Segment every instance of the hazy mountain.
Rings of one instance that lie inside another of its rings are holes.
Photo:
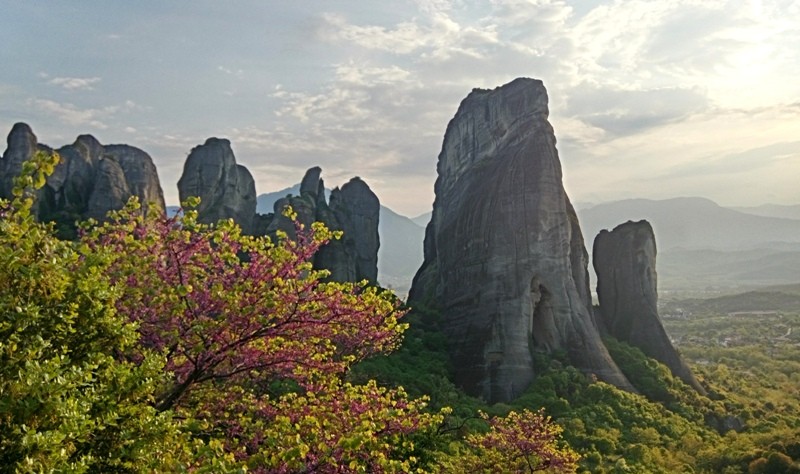
[[[402,297],[409,290],[412,278],[423,261],[423,252],[424,227],[418,225],[407,217],[400,215],[382,205],[380,209],[379,225],[380,245],[378,253],[378,280],[383,286],[393,288]],[[273,212],[275,201],[289,194],[297,196],[300,192],[300,183],[276,192],[262,194],[257,196],[257,212],[264,214]],[[330,190],[326,188],[326,197],[330,196]]]
[[[381,243],[378,254],[378,261],[379,281],[383,286],[393,288],[399,295],[404,296],[410,288],[412,278],[421,265],[423,260],[424,227],[418,225],[407,217],[398,214],[382,205],[379,222],[379,232]]]
[[[759,216],[721,207],[712,201],[704,198],[689,197],[661,200],[633,199],[601,204],[577,211],[587,245],[590,252],[595,235],[602,229],[610,229],[628,220],[647,219],[653,226],[659,251],[676,248],[695,249],[740,250],[784,242],[800,243],[800,220]]]
[[[601,204],[577,211],[587,248],[591,254],[594,237],[603,229],[610,229],[628,220],[646,219],[653,225],[658,249],[657,271],[660,289],[703,289],[716,287],[753,286],[799,282],[800,276],[800,220],[759,216],[721,207],[712,201],[702,198],[676,198],[664,200],[634,199]]]
[[[611,229],[628,220],[647,219],[653,226],[658,248],[657,268],[660,291],[730,287],[747,287],[800,282],[800,219],[784,218],[800,212],[800,206],[767,205],[751,208],[724,208],[705,198],[690,197],[661,200],[634,199],[600,204],[576,206],[587,250],[591,253],[595,236],[603,229]],[[378,281],[405,296],[412,279],[422,261],[424,229],[430,219],[430,212],[410,219],[381,205],[379,227],[381,243],[378,256]],[[276,192],[262,194],[257,197],[257,213],[272,212],[274,201],[289,194],[299,195],[299,184]],[[173,206],[168,206],[168,213],[173,212]]]
[[[432,211],[430,211],[412,218],[410,218],[411,221],[424,228],[426,227],[430,220],[432,215]]]
[[[769,217],[796,219],[800,220],[800,204],[796,205],[765,204],[760,206],[750,207],[732,207],[732,209],[750,214]]]

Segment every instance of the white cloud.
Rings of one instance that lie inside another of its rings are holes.
[[[326,25],[322,32],[324,39],[336,41],[342,41],[355,44],[364,48],[382,50],[398,54],[405,54],[412,53],[425,46],[430,35],[414,22],[409,21],[400,23],[393,29],[389,29],[379,26],[359,26],[348,23],[345,17],[339,14],[327,13],[322,15]]]
[[[90,77],[86,78],[70,77],[56,77],[48,81],[49,84],[59,86],[66,90],[72,91],[73,90],[93,90],[93,85],[99,83],[102,79],[99,77]]]
[[[59,102],[48,99],[28,99],[27,105],[38,111],[54,117],[61,122],[73,126],[89,126],[98,129],[105,129],[109,128],[107,121],[119,113],[136,109],[139,107],[132,101],[127,101],[121,105],[114,105],[98,108],[82,108],[74,104],[66,102]]]
[[[114,113],[118,109],[114,107],[110,107],[102,109],[82,109],[70,103],[61,103],[47,99],[35,99],[29,102],[34,107],[40,111],[54,116],[62,122],[73,126],[88,125],[100,129],[109,128],[101,119]]]
[[[219,65],[221,66],[217,66],[217,70],[222,72],[227,75],[231,75],[239,78],[243,77],[244,73],[245,72],[241,69],[233,69],[223,66]]]
[[[330,80],[318,90],[279,89],[273,97],[281,101],[280,118],[295,117],[314,133],[290,128],[295,139],[304,136],[326,142],[329,150],[350,151],[353,156],[372,156],[388,171],[431,173],[446,124],[471,87],[493,88],[521,75],[544,79],[549,91],[552,117],[564,159],[589,171],[576,174],[584,186],[608,197],[630,188],[646,193],[654,188],[636,188],[637,175],[659,176],[668,164],[729,154],[736,147],[750,147],[744,140],[729,140],[725,128],[714,121],[723,115],[722,123],[731,122],[730,133],[743,133],[747,125],[731,118],[728,109],[742,108],[750,118],[760,110],[798,101],[800,82],[785,79],[800,76],[798,51],[786,45],[800,42],[800,16],[792,18],[774,2],[719,0],[610,1],[591,8],[556,0],[495,0],[491,2],[417,1],[417,11],[389,22],[353,22],[341,13],[323,15],[322,39],[351,61],[338,61]],[[782,131],[762,136],[761,147],[786,140],[787,132],[772,115],[768,123]],[[395,135],[424,137],[417,146],[403,146]],[[598,174],[618,178],[598,180]]]
[[[430,195],[441,138],[459,103],[474,87],[493,88],[522,75],[542,79],[549,90],[551,114],[566,175],[577,192],[612,197],[632,188],[646,193],[661,188],[651,181],[644,189],[636,184],[667,175],[690,160],[709,160],[796,139],[797,108],[786,104],[800,103],[800,49],[800,3],[796,0],[597,0],[576,2],[556,0],[417,0],[364,7],[335,2],[319,3],[331,13],[310,14],[307,7],[282,6],[285,17],[304,21],[279,25],[280,38],[261,35],[273,25],[257,19],[258,8],[251,11],[247,22],[237,24],[244,38],[255,41],[249,50],[236,42],[212,41],[218,46],[213,55],[181,54],[192,59],[189,71],[203,75],[186,90],[171,92],[128,78],[132,98],[142,104],[156,104],[159,113],[131,102],[108,108],[70,98],[68,102],[23,87],[8,96],[47,98],[26,105],[71,125],[106,127],[131,134],[122,136],[180,161],[203,136],[227,132],[239,159],[264,180],[273,184],[272,172],[296,182],[308,166],[320,164],[330,179],[358,174],[403,202]],[[110,77],[69,77],[66,71],[59,75],[42,73],[33,85],[75,91],[102,89],[91,98],[117,85]],[[172,46],[153,52],[126,41],[106,42],[120,58],[153,60],[154,67],[179,67],[178,55],[170,55]],[[159,170],[181,170],[162,157]],[[258,24],[258,35],[245,29]],[[153,28],[154,42],[162,39]],[[678,190],[677,177],[669,185]]]
[[[678,88],[668,88],[637,90],[613,89],[608,87],[602,88],[588,84],[584,84],[575,88],[569,97],[564,114],[579,119],[597,128],[605,130],[614,136],[634,134],[652,128],[686,119],[690,114],[700,112],[708,107],[708,102],[701,90]]]

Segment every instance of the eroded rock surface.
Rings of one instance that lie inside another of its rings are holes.
[[[371,190],[365,182],[356,176],[340,188],[332,190],[329,206],[343,231],[342,241],[352,256],[355,270],[356,280],[366,279],[372,282],[377,282],[377,257],[380,244],[378,230],[380,207],[379,199]]]
[[[67,237],[74,237],[74,223],[89,218],[104,220],[108,211],[121,209],[131,196],[137,196],[146,211],[151,202],[160,213],[164,211],[165,205],[162,191],[155,166],[150,156],[140,149],[127,145],[103,145],[90,135],[80,135],[73,144],[64,146],[56,150],[62,159],[38,194],[35,211],[38,218],[45,221],[55,221],[61,235]],[[9,197],[14,177],[20,173],[23,162],[31,158],[37,150],[52,152],[51,148],[39,143],[29,126],[22,122],[14,125],[8,137],[6,150],[0,163],[0,196]]]
[[[255,182],[250,172],[243,166],[237,164],[229,140],[211,137],[203,144],[192,149],[184,165],[184,170],[178,183],[179,197],[181,202],[190,197],[200,197],[201,201],[197,209],[199,221],[205,223],[215,223],[222,219],[232,218],[242,229],[244,234],[252,234],[254,229],[254,221],[256,213],[256,197]]]
[[[294,237],[294,229],[292,224],[282,213],[286,206],[291,206],[299,221],[307,226],[316,221],[323,222],[329,229],[343,231],[342,239],[332,241],[321,249],[315,257],[314,264],[316,268],[326,269],[331,272],[330,279],[336,281],[355,281],[367,280],[372,283],[377,283],[377,256],[380,243],[378,233],[380,206],[379,200],[364,181],[357,177],[352,179],[340,188],[336,188],[331,192],[330,203],[326,201],[320,167],[314,167],[307,171],[301,183],[300,196],[289,196],[278,200],[274,207],[274,214],[266,232],[271,234],[278,230],[282,230],[290,236]]]
[[[657,308],[656,242],[652,226],[645,220],[637,222],[629,221],[616,227],[612,231],[602,230],[595,239],[593,249],[593,263],[597,277],[597,291],[600,307],[600,321],[611,336],[639,348],[647,355],[667,365],[673,373],[700,393],[706,393],[673,346],[662,324]]]
[[[548,121],[548,97],[541,80],[519,79],[494,90],[474,90],[461,104],[454,118],[449,122],[438,161],[433,214],[426,230],[424,263],[413,281],[410,304],[428,304],[442,311],[442,328],[450,343],[456,382],[469,393],[493,402],[508,401],[523,393],[535,375],[532,363],[533,352],[565,350],[576,367],[625,389],[633,389],[610,357],[602,342],[592,313],[587,269],[588,261],[577,218],[562,185],[562,176],[553,129]]]
[[[24,123],[16,123],[7,137],[7,147],[0,160],[0,197],[8,199],[12,197],[13,179],[19,175],[22,169],[22,164],[34,155],[38,148],[37,138],[29,126]]]

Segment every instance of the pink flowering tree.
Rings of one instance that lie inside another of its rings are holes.
[[[579,456],[561,441],[562,428],[545,415],[543,410],[531,411],[526,409],[519,412],[511,412],[505,417],[489,417],[485,414],[480,414],[489,424],[489,432],[468,434],[466,438],[467,452],[459,455],[459,462],[454,464],[452,459],[444,459],[443,470],[449,472],[494,473],[498,472],[515,473],[571,473],[576,471]]]
[[[235,223],[223,221],[212,227],[198,223],[193,210],[177,218],[144,217],[134,202],[103,225],[86,231],[81,243],[85,253],[101,248],[116,255],[107,272],[122,291],[116,310],[138,325],[140,348],[118,356],[135,361],[160,353],[173,377],[154,401],[158,410],[172,410],[191,421],[190,426],[199,437],[221,439],[229,453],[255,472],[408,472],[415,466],[414,447],[408,435],[437,426],[442,415],[424,413],[425,400],[409,400],[402,390],[387,390],[370,383],[360,386],[343,382],[349,366],[371,355],[389,352],[398,346],[405,328],[398,300],[390,292],[362,284],[323,282],[326,272],[313,269],[309,259],[335,235],[318,223],[305,230],[298,224],[296,240],[243,236]]]

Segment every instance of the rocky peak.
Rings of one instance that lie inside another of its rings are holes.
[[[102,155],[104,151],[104,147],[100,143],[93,135],[79,135],[76,140],[72,145],[80,155],[86,157],[93,162],[96,162]]]
[[[541,80],[519,79],[493,90],[474,90],[462,103],[448,126],[438,159],[433,214],[426,230],[424,261],[413,282],[409,303],[431,305],[441,312],[441,327],[449,341],[456,382],[469,393],[493,402],[509,401],[522,393],[534,378],[533,352],[565,350],[575,366],[621,388],[633,389],[611,358],[603,344],[591,310],[588,281],[588,260],[577,219],[564,189],[554,133],[547,119],[547,94]]]
[[[330,201],[330,208],[336,217],[344,233],[343,238],[346,247],[351,250],[355,266],[355,280],[359,281],[363,279],[373,282],[377,282],[377,257],[380,244],[378,232],[380,205],[379,199],[362,179],[356,176],[340,188],[335,189],[331,192]]]
[[[141,149],[127,145],[106,145],[104,149],[104,159],[114,160],[120,167],[131,195],[137,196],[142,204],[155,203],[158,208],[165,209],[163,191],[157,178],[157,169],[151,157]]]
[[[300,191],[300,195],[310,194],[316,202],[322,180],[320,178],[322,169],[317,166],[307,170],[301,182]]]
[[[131,196],[137,196],[144,206],[151,202],[162,211],[166,209],[156,169],[150,156],[141,150],[127,145],[114,145],[104,146],[92,135],[80,135],[73,144],[64,146],[56,150],[62,159],[39,193],[35,211],[38,218],[47,221],[54,221],[63,237],[74,237],[74,222],[91,218],[103,221],[108,211],[121,209]],[[8,147],[0,163],[0,193],[9,192],[13,178],[19,174],[23,162],[31,158],[37,149],[52,151],[49,147],[37,143],[37,139],[27,124],[19,123],[14,125],[8,137]]]
[[[37,138],[30,127],[25,123],[19,122],[14,124],[7,138],[7,148],[3,156],[4,160],[17,156],[22,156],[26,157],[33,154],[36,150],[37,144]]]
[[[0,197],[7,198],[11,198],[11,191],[13,187],[13,178],[19,175],[22,169],[22,163],[31,158],[37,149],[37,139],[30,127],[26,124],[21,122],[14,124],[7,138],[7,147],[0,160]]]
[[[178,182],[179,197],[181,201],[193,196],[202,199],[198,208],[199,221],[206,223],[215,223],[222,219],[231,218],[240,225],[244,233],[252,234],[256,203],[255,181],[249,171],[243,166],[237,164],[229,140],[212,137],[206,140],[203,145],[199,145],[192,149],[185,163],[183,173]]]
[[[530,132],[531,127],[550,127],[547,118],[549,114],[547,93],[542,81],[528,78],[519,78],[506,85],[492,90],[474,89],[461,103],[454,119],[448,124],[446,135],[451,138],[448,146],[442,148],[437,167],[439,178],[436,187],[447,193],[458,181],[463,173],[483,160],[490,159],[496,155],[497,147],[508,143]]]
[[[664,328],[657,309],[656,241],[652,226],[645,219],[638,222],[629,221],[616,227],[612,231],[602,230],[595,239],[593,249],[593,263],[597,277],[597,291],[600,308],[600,321],[611,336],[639,348],[647,355],[667,365],[673,373],[701,393],[706,393],[673,346]]]
[[[357,282],[365,279],[372,283],[377,283],[377,255],[379,247],[378,229],[380,206],[379,200],[366,183],[359,178],[354,178],[340,188],[335,188],[330,194],[330,203],[326,202],[324,183],[321,177],[321,167],[312,167],[305,174],[300,185],[300,196],[288,196],[277,201],[274,206],[274,213],[267,227],[267,233],[272,234],[281,229],[294,239],[294,229],[291,222],[281,214],[287,206],[291,206],[299,221],[306,226],[316,221],[322,222],[331,230],[342,231],[343,235],[340,240],[333,240],[321,249],[314,258],[314,267],[330,271],[330,280]]]

